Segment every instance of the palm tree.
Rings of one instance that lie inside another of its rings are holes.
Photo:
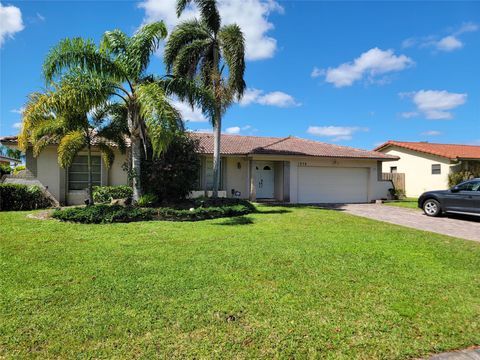
[[[147,142],[151,143],[155,156],[165,150],[176,131],[184,129],[179,113],[169,102],[167,98],[166,82],[146,72],[152,55],[158,48],[160,41],[166,37],[167,31],[163,22],[155,22],[141,27],[131,38],[119,30],[105,32],[99,47],[93,41],[80,38],[64,39],[50,51],[44,64],[44,77],[50,85],[56,78],[68,75],[70,85],[76,88],[78,97],[87,100],[93,97],[100,103],[115,99],[124,106],[126,110],[128,127],[131,145],[131,165],[133,184],[133,197],[135,202],[143,194],[140,181],[142,146],[146,152]],[[181,88],[178,81],[168,89],[177,89],[182,96],[189,91],[188,87]]]
[[[89,103],[76,96],[76,89],[69,87],[68,79],[56,88],[57,92],[49,90],[44,93],[35,93],[31,94],[23,115],[22,131],[19,137],[19,145],[25,151],[28,146],[32,144],[34,156],[38,156],[45,147],[51,144],[58,144],[58,161],[60,166],[64,168],[70,167],[76,155],[82,150],[87,149],[88,184],[88,203],[94,205],[91,155],[93,146],[99,148],[106,167],[110,167],[114,159],[114,147],[118,148],[124,153],[126,149],[125,136],[127,132],[125,108],[121,105],[108,103],[100,104]],[[92,106],[97,106],[92,110]]]
[[[180,16],[190,2],[196,4],[200,11],[200,20],[196,19],[180,23],[172,32],[167,42],[165,49],[164,60],[167,66],[167,71],[172,72],[174,76],[186,78],[197,81],[205,88],[210,90],[214,100],[210,110],[211,120],[214,130],[213,186],[213,196],[218,196],[220,177],[220,148],[222,115],[235,99],[241,98],[246,86],[244,79],[245,63],[244,55],[245,49],[243,33],[237,24],[222,26],[220,17],[215,0],[177,0],[177,15]]]

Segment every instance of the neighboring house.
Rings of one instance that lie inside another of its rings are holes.
[[[221,170],[221,187],[224,196],[255,200],[260,199],[296,203],[313,203],[368,202],[378,199],[387,198],[391,182],[380,181],[382,162],[398,160],[397,156],[391,156],[376,152],[329,144],[293,137],[284,138],[229,135],[222,135],[221,152],[222,157]],[[59,167],[57,161],[56,145],[44,150],[37,158],[33,158],[31,148],[26,153],[26,166],[49,190],[61,203],[74,204],[82,203],[85,196],[84,190],[87,186],[86,157],[82,154],[76,158],[72,166],[66,170]],[[195,195],[203,194],[212,188],[213,176],[212,164],[213,158],[213,135],[209,133],[190,133],[191,136],[199,141],[202,164],[197,191],[193,191]],[[94,156],[94,177],[95,185],[116,185],[128,183],[127,176],[123,166],[128,156],[117,153],[112,167],[107,170],[97,152]],[[0,141],[4,145],[15,147],[17,143],[17,137],[3,137]]]
[[[8,165],[9,167],[13,162],[13,164],[17,164],[21,163],[21,160],[20,160],[13,158],[1,155],[0,156],[0,164],[4,165]]]
[[[397,161],[387,163],[383,163],[383,172],[390,173],[396,172],[405,174],[405,186],[406,196],[411,197],[417,197],[426,191],[433,190],[441,190],[448,189],[448,176],[450,172],[471,167],[480,165],[480,146],[449,144],[442,144],[423,142],[411,142],[389,141],[374,149],[385,154],[400,157]]]

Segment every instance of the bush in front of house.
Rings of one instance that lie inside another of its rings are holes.
[[[114,199],[131,199],[133,195],[133,191],[131,187],[127,185],[120,185],[118,186],[95,186],[93,189],[93,197],[95,202],[100,203],[107,203]]]
[[[460,183],[471,179],[480,177],[480,166],[473,166],[469,169],[464,169],[462,170],[449,173],[448,178],[448,184],[451,188],[452,187]]]
[[[147,209],[129,206],[99,204],[90,206],[61,209],[55,210],[52,216],[57,219],[64,221],[92,224],[109,223],[121,223],[153,220],[154,211],[151,209]]]
[[[0,179],[3,175],[7,175],[11,173],[12,171],[10,165],[1,163],[3,164],[0,164]]]
[[[142,159],[142,165],[141,182],[145,193],[155,195],[158,201],[156,205],[167,203],[172,203],[184,200],[192,190],[198,189],[198,181],[200,170],[200,158],[198,154],[198,141],[183,134],[176,136],[167,149],[158,157],[154,157],[150,149],[148,159]]]
[[[197,221],[202,220],[245,215],[257,211],[253,204],[240,202],[221,206],[200,207],[188,209],[181,209],[168,207],[154,208],[145,208],[130,206],[99,204],[90,206],[61,209],[57,210],[53,213],[53,217],[60,220],[80,223],[93,224],[117,223],[156,220],[181,221]]]
[[[3,183],[5,184],[0,184],[0,211],[29,210],[45,208],[52,206],[51,201],[45,195],[42,189],[37,185],[30,186],[19,184]]]

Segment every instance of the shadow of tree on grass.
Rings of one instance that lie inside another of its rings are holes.
[[[239,217],[234,217],[230,218],[225,221],[221,223],[215,224],[218,225],[223,225],[221,226],[230,225],[249,225],[254,223],[253,219],[243,216],[237,216]]]

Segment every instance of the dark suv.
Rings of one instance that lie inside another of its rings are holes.
[[[445,212],[480,216],[480,178],[476,178],[460,183],[449,190],[437,191],[431,191],[423,193],[418,200],[418,207],[423,209],[426,215],[431,216],[438,216]]]

